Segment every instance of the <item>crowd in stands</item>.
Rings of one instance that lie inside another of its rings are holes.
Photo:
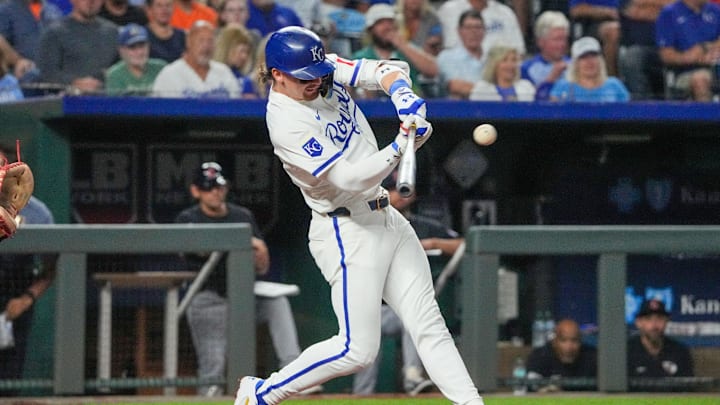
[[[720,91],[720,0],[546,0],[531,4],[527,1],[483,0],[47,0],[0,0],[0,102],[57,93],[74,94],[142,95],[166,97],[220,97],[261,98],[268,92],[256,82],[258,68],[263,62],[263,41],[273,31],[286,26],[305,26],[316,32],[324,41],[327,52],[346,58],[402,59],[410,64],[415,90],[427,98],[510,101],[609,102],[670,99],[718,102]],[[356,95],[364,98],[385,97],[382,93]]]

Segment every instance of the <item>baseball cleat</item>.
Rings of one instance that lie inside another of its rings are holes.
[[[415,396],[421,393],[430,391],[434,388],[434,384],[431,380],[427,379],[422,379],[418,381],[407,381],[404,383],[404,387],[407,393],[411,396]]]
[[[257,390],[265,380],[255,377],[247,376],[241,379],[234,403],[234,405],[265,405],[264,401],[259,401],[256,394]]]

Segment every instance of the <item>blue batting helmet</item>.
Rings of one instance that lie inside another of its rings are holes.
[[[315,33],[305,28],[292,26],[283,28],[273,33],[268,40],[265,48],[266,56],[266,66],[268,70],[274,68],[302,80],[310,80],[327,75],[335,70],[335,65],[330,61],[326,59],[324,47],[319,37]]]

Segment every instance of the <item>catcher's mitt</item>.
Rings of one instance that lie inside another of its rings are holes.
[[[17,162],[13,163],[8,163],[7,157],[0,153],[0,241],[13,236],[17,229],[16,217],[21,209],[25,207],[33,192],[34,186],[34,178],[30,167],[20,159],[19,142],[17,144]]]

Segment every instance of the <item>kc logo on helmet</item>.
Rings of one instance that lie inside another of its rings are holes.
[[[313,62],[318,61],[322,61],[325,59],[324,55],[324,51],[322,47],[315,45],[317,46],[313,46],[310,50],[312,54]]]

